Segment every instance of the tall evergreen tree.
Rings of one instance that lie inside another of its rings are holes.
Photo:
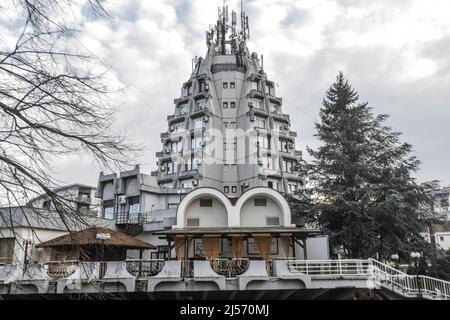
[[[405,260],[412,250],[426,252],[432,248],[423,239],[421,235],[433,221],[428,204],[430,191],[436,187],[436,183],[418,184],[413,176],[419,167],[419,162],[412,154],[412,148],[410,144],[400,142],[400,134],[384,124],[389,115],[384,114],[374,115],[367,103],[358,103],[358,94],[350,85],[341,72],[327,92],[320,113],[320,122],[315,124],[316,136],[321,143],[317,150],[307,149],[314,159],[310,165],[310,176],[314,191],[316,203],[308,214],[308,220],[317,222],[330,236],[331,245],[335,248],[339,248],[346,257],[355,258],[379,257],[381,259],[388,258],[391,254],[398,253]]]

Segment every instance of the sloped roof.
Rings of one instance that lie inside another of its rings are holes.
[[[100,227],[92,227],[80,231],[67,234],[45,242],[40,243],[35,247],[51,247],[74,246],[96,245],[121,247],[131,249],[154,249],[157,247],[138,239],[108,228]]]

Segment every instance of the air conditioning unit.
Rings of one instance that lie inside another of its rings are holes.
[[[209,117],[208,116],[204,116],[203,119],[204,122],[208,122],[209,121]]]
[[[159,167],[160,171],[165,171],[166,169],[167,168],[163,165],[162,165]]]
[[[244,187],[248,187],[249,185],[249,183],[247,182],[245,182],[241,185]]]
[[[255,121],[256,120],[255,116],[250,116],[250,121]]]
[[[173,126],[169,126],[169,131],[174,131],[175,129],[175,127]]]
[[[197,180],[193,180],[192,183],[193,186],[197,186],[198,185],[198,181]]]
[[[118,198],[118,203],[121,204],[126,204],[127,200],[127,196],[125,195],[120,195]]]

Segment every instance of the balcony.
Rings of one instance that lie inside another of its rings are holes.
[[[199,116],[207,115],[208,113],[208,107],[199,107],[195,106],[192,108],[191,117],[193,118]]]
[[[297,132],[291,131],[289,131],[289,136],[294,138],[297,137]]]
[[[217,274],[225,276],[227,278],[234,278],[242,274],[247,271],[249,266],[250,262],[248,258],[238,258],[228,259],[221,258],[210,261],[211,267]]]
[[[194,169],[190,170],[184,171],[179,174],[178,179],[182,179],[190,177],[197,179],[199,178],[199,174],[198,169]]]
[[[130,224],[141,224],[150,221],[150,214],[148,213],[134,213],[124,212],[120,212],[116,214],[116,223],[117,225]]]
[[[254,89],[253,88],[247,96],[249,98],[259,98],[263,99],[265,96],[263,92],[262,92]]]
[[[268,115],[267,111],[265,109],[253,108],[252,111],[253,114],[256,115],[261,115],[265,117],[269,116]]]
[[[170,133],[168,132],[164,132],[160,134],[160,138],[163,139],[168,139],[170,137]]]
[[[150,259],[146,260],[140,259],[127,259],[125,262],[127,271],[138,279],[143,278],[151,277],[156,275],[160,273],[164,266],[165,262],[163,259]]]

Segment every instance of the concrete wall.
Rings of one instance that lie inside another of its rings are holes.
[[[261,199],[262,197],[254,197],[247,200],[241,209],[240,216],[240,223],[241,227],[263,227],[267,226],[266,221],[266,217],[279,217],[280,226],[283,222],[283,216],[280,207],[271,199],[264,197],[267,201],[267,206],[255,206],[255,198]]]
[[[200,227],[227,227],[228,223],[227,222],[227,211],[225,207],[221,202],[216,199],[212,198],[212,207],[200,207],[200,199],[194,200],[187,209],[186,214],[186,220],[185,224],[187,227],[187,219],[192,218],[200,218]]]

